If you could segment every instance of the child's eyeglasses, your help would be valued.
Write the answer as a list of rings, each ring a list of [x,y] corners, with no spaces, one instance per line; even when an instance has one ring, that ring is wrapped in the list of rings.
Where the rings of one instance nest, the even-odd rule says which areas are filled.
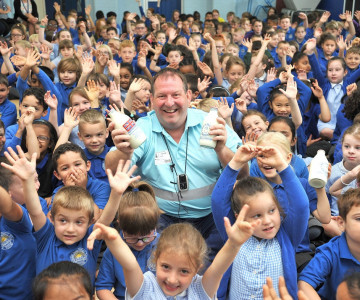
[[[45,142],[49,140],[50,140],[50,138],[45,136],[38,136],[37,138],[39,142]]]
[[[123,236],[123,239],[126,243],[131,244],[136,244],[140,241],[142,241],[144,243],[148,243],[153,242],[157,235],[157,233],[155,229],[153,235],[146,236],[140,237],[127,237]]]

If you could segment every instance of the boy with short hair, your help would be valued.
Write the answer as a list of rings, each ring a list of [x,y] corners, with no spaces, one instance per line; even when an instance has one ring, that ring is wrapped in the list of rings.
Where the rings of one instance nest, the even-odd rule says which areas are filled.
[[[12,151],[10,151],[12,158],[10,161],[12,165],[2,164],[22,179],[26,205],[32,221],[34,229],[34,235],[37,245],[37,250],[36,273],[39,273],[53,263],[65,260],[71,261],[82,265],[89,273],[94,284],[98,253],[99,254],[101,243],[96,243],[94,250],[90,252],[87,248],[87,238],[93,230],[94,204],[93,200],[89,192],[78,186],[68,186],[64,187],[56,194],[51,211],[51,222],[42,211],[41,207],[34,183],[34,177],[36,173],[36,159],[34,154],[30,162],[25,157],[20,147],[18,147],[19,157]],[[112,189],[111,195],[102,215],[97,222],[109,225],[114,218],[122,194],[131,183],[139,179],[139,176],[130,179],[130,177],[135,169],[133,166],[127,173],[130,161],[125,163],[121,161],[114,176],[109,172],[109,179]]]
[[[360,251],[359,224],[358,217],[360,214],[360,189],[349,189],[338,199],[339,217],[338,221],[345,231],[340,236],[335,237],[325,244],[317,248],[315,256],[304,269],[299,276],[299,289],[303,291],[310,299],[320,299],[335,300],[337,287],[348,272],[360,271]],[[316,293],[316,289],[322,285],[322,286]]]
[[[105,157],[111,148],[106,145],[106,140],[109,134],[103,114],[99,111],[92,109],[90,109],[81,114],[79,121],[79,133],[78,133],[80,140],[84,143],[85,147],[84,151],[88,160],[92,163],[88,174],[92,177],[108,183],[108,180],[105,169]]]
[[[113,38],[118,38],[119,36],[117,32],[117,28],[113,27],[109,27],[106,29],[107,35],[107,36],[109,40]]]
[[[35,88],[30,88],[26,90],[23,95],[23,99],[19,106],[21,116],[24,116],[28,114],[33,114],[33,120],[42,118],[46,116],[47,112],[48,106],[44,100],[45,93],[45,89]],[[24,128],[25,130],[25,126],[23,123],[23,117],[20,117],[19,122],[21,126],[19,124],[15,124],[8,127],[6,129],[5,135],[8,142],[13,143],[12,139],[21,139]]]
[[[136,60],[134,61],[135,56],[136,58],[136,50],[134,42],[133,42],[130,40],[125,40],[121,42],[120,46],[119,57],[121,58],[120,63],[123,62],[132,64],[134,69],[136,66]]]
[[[157,62],[159,57],[162,52],[162,47],[158,45],[155,49],[155,54],[150,64],[149,69],[155,72],[158,72],[164,68],[169,67],[174,67],[179,66],[180,62],[182,61],[184,57],[182,52],[179,47],[175,46],[171,46],[168,48],[168,52],[166,57],[166,61],[170,64],[166,65],[157,66]]]
[[[10,89],[7,78],[4,74],[0,74],[0,118],[3,122],[6,128],[7,127],[16,124],[17,114],[17,110],[15,104],[11,102],[7,99]]]
[[[99,218],[102,211],[105,207],[110,195],[110,189],[109,184],[87,175],[91,167],[91,163],[87,158],[85,152],[78,145],[71,143],[66,143],[57,147],[52,156],[55,177],[59,179],[63,184],[56,188],[53,192],[53,197],[64,186],[73,186],[71,185],[79,186],[89,191],[95,203],[95,219]]]
[[[360,47],[351,47],[346,51],[345,60],[347,68],[347,75],[348,75],[355,71],[359,68],[360,60]]]
[[[288,41],[293,40],[295,37],[295,29],[291,27],[291,17],[288,15],[282,15],[280,19],[280,26],[285,32],[285,40]]]

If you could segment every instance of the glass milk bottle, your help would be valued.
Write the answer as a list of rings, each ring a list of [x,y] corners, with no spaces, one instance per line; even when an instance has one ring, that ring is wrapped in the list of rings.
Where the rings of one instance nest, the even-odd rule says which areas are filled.
[[[216,136],[214,135],[209,135],[210,127],[216,124],[218,124],[217,120],[218,114],[218,109],[214,107],[213,106],[208,114],[204,119],[201,131],[200,138],[200,145],[201,147],[210,148],[215,148],[217,143],[218,142],[212,139]]]
[[[325,151],[323,150],[318,150],[316,155],[311,162],[309,176],[309,183],[312,187],[317,188],[323,188],[326,184],[328,176],[328,161],[325,155]]]
[[[138,148],[146,139],[146,137],[144,133],[140,127],[136,126],[136,124],[134,120],[133,120],[128,116],[127,115],[115,110],[116,109],[111,109],[109,113],[109,115],[112,121],[115,125],[115,129],[118,129],[123,128],[127,131],[130,136],[130,146],[134,149]]]

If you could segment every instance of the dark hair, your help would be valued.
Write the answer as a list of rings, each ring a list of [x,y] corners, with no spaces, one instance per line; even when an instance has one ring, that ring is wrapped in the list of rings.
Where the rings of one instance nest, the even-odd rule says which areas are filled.
[[[59,157],[67,152],[72,152],[79,153],[81,157],[87,165],[88,160],[84,151],[81,147],[75,144],[71,143],[64,143],[66,144],[62,144],[56,148],[52,156],[54,170],[57,171],[58,165],[58,161]]]
[[[142,79],[146,81],[147,81],[151,86],[152,82],[147,76],[138,74],[139,75],[135,75],[131,78],[130,82],[130,86],[131,84],[134,80],[135,79]]]
[[[52,264],[35,277],[33,284],[33,292],[34,300],[43,300],[49,285],[56,283],[56,281],[60,281],[65,284],[66,284],[66,288],[70,288],[72,284],[77,283],[83,286],[89,297],[89,300],[93,298],[92,297],[93,291],[90,276],[86,269],[79,264],[68,261],[63,261]]]
[[[129,63],[122,62],[121,64],[120,62],[120,69],[123,68],[127,69],[130,73],[132,77],[134,75],[134,71],[133,66]]]
[[[44,100],[44,97],[46,92],[43,88],[35,87],[30,87],[24,91],[22,99],[23,99],[27,96],[34,96],[38,101],[40,106],[42,106],[44,111],[48,110],[48,106]]]
[[[355,118],[356,114],[360,112],[360,94],[359,85],[358,83],[358,88],[350,95],[344,103],[344,107],[342,111],[347,119],[352,120]]]
[[[272,102],[273,102],[275,98],[281,95],[285,95],[279,90],[281,89],[285,89],[286,85],[280,85],[273,89],[270,93],[269,101]]]
[[[97,12],[96,10],[96,16],[95,14],[96,18],[97,19],[101,19],[105,17],[103,11],[102,10],[98,10]]]
[[[198,83],[198,77],[197,75],[188,73],[189,74],[185,74],[186,79],[188,84],[189,89],[194,93],[198,91],[197,85]]]
[[[87,81],[92,80],[96,81],[94,82],[97,83],[101,83],[105,84],[109,89],[110,85],[110,82],[109,77],[102,73],[90,73],[90,74],[87,79]]]
[[[1,128],[5,130],[5,125],[1,119],[0,120],[0,130]]]
[[[318,44],[321,46],[323,44],[328,40],[334,41],[336,45],[336,37],[335,37],[330,33],[324,33],[320,36]]]
[[[109,11],[106,15],[107,18],[111,17],[115,17],[116,19],[117,15],[114,11]]]
[[[34,120],[32,124],[35,125],[42,125],[48,128],[50,137],[49,145],[49,149],[48,147],[47,152],[51,153],[53,152],[58,139],[58,137],[57,132],[55,128],[49,121],[41,119],[36,119],[38,120]],[[27,131],[25,127],[23,134],[22,133],[21,147],[24,152],[28,152],[28,150],[26,145],[27,135]]]
[[[345,58],[339,57],[334,56],[336,57],[331,57],[328,61],[326,68],[326,71],[328,71],[329,65],[334,61],[340,61],[341,64],[344,70],[348,70],[347,69],[346,63],[344,59]]]
[[[281,122],[287,124],[289,127],[292,135],[291,139],[292,141],[295,139],[296,135],[296,128],[294,122],[288,117],[280,116],[276,116],[271,120],[268,127],[269,132],[271,127],[274,123],[278,123]]]
[[[0,84],[5,85],[7,88],[9,85],[8,80],[6,75],[2,74],[0,74]]]
[[[284,214],[283,213],[282,209],[274,193],[273,189],[267,181],[263,179],[256,177],[252,177],[248,176],[240,180],[236,183],[231,196],[231,205],[232,209],[235,214],[239,214],[240,211],[244,205],[248,203],[248,198],[257,194],[258,193],[262,193],[266,192],[270,193],[270,194],[279,210],[280,214]]]
[[[40,69],[49,77],[52,82],[54,82],[54,75],[53,71],[49,68],[45,66],[39,66],[39,70]]]
[[[299,60],[305,57],[306,57],[308,56],[304,53],[302,52],[298,52],[298,51],[294,53],[291,63],[293,65],[299,62]]]
[[[230,96],[230,94],[228,90],[224,87],[219,85],[215,85],[210,88],[209,93],[208,91],[209,96],[214,97],[226,97]]]

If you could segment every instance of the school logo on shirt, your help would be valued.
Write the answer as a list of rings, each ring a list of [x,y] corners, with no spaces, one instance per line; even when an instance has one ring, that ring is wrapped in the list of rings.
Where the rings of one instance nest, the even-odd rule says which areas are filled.
[[[88,255],[86,250],[82,248],[77,248],[72,254],[71,252],[70,258],[71,262],[76,263],[82,266],[85,265],[88,259]]]
[[[1,232],[1,248],[2,250],[6,250],[11,249],[14,243],[14,237],[11,233],[7,232]]]

